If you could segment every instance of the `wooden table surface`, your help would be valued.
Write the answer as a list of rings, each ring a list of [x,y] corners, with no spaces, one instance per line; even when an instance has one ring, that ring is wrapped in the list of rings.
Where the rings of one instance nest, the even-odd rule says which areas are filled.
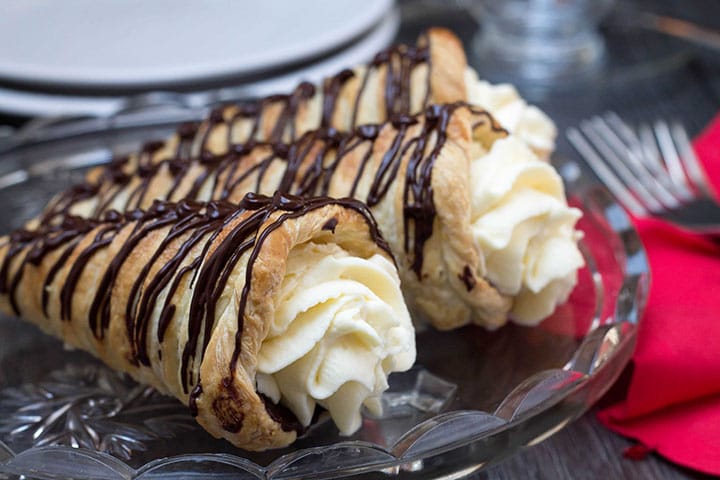
[[[502,480],[521,479],[529,480],[554,479],[592,480],[599,479],[629,480],[656,479],[680,480],[714,478],[681,468],[668,462],[656,455],[652,454],[641,460],[634,460],[623,457],[624,450],[635,443],[607,430],[597,421],[593,410],[542,443],[519,453],[500,464],[475,475],[472,479]]]

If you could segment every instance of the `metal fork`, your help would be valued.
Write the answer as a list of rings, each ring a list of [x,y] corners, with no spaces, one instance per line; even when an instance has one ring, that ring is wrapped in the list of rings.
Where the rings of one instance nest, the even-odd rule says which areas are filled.
[[[715,202],[713,192],[682,125],[676,122],[656,121],[653,126],[641,125],[637,131],[632,128],[615,113],[610,112],[581,122],[579,128],[569,128],[566,133],[567,138],[616,198],[628,211],[637,216],[657,215],[672,221],[685,228],[707,234],[720,235],[720,206]]]

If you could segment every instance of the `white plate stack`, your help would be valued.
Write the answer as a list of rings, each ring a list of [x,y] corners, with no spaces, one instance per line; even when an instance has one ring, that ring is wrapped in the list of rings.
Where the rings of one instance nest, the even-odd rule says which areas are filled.
[[[168,102],[190,107],[196,107],[220,101],[261,96],[290,90],[301,80],[317,81],[344,68],[369,60],[374,53],[391,43],[397,31],[399,19],[391,0],[268,0],[222,0],[184,2],[173,0],[125,0],[118,2],[87,0],[5,0],[0,17],[0,112],[28,115],[110,115],[149,102]],[[169,92],[165,95],[147,96],[148,92]]]

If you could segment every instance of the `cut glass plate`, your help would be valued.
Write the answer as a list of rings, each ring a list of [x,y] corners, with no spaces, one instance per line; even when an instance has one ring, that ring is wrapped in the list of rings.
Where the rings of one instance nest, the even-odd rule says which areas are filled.
[[[492,333],[475,326],[444,333],[426,329],[417,333],[418,361],[411,371],[390,376],[390,388],[383,398],[384,413],[380,418],[365,414],[362,428],[351,437],[341,437],[330,422],[322,420],[289,448],[265,452],[246,452],[211,436],[193,422],[187,409],[176,400],[160,395],[113,372],[86,353],[64,349],[62,343],[19,320],[0,316],[0,478],[86,478],[111,480],[197,478],[212,479],[395,478],[458,478],[496,463],[521,448],[538,443],[580,416],[609,388],[629,360],[635,343],[638,321],[646,301],[649,274],[644,250],[626,214],[601,187],[574,183],[567,186],[573,203],[585,212],[578,226],[584,233],[582,248],[588,265],[579,272],[579,283],[568,301],[537,328],[509,325]],[[116,125],[105,130],[14,147],[0,156],[0,231],[8,232],[39,211],[54,193],[80,178],[84,169],[137,147],[142,141],[167,135],[171,127],[161,124],[135,129],[132,124]]]

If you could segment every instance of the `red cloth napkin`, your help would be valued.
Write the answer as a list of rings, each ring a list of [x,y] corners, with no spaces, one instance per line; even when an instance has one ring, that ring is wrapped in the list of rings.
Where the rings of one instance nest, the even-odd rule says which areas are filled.
[[[616,432],[635,439],[673,462],[706,473],[720,475],[720,242],[685,232],[661,220],[649,218],[636,218],[635,223],[648,255],[652,277],[647,309],[640,325],[629,386],[625,399],[599,412],[600,421]],[[695,142],[696,151],[717,191],[720,191],[720,114]]]

